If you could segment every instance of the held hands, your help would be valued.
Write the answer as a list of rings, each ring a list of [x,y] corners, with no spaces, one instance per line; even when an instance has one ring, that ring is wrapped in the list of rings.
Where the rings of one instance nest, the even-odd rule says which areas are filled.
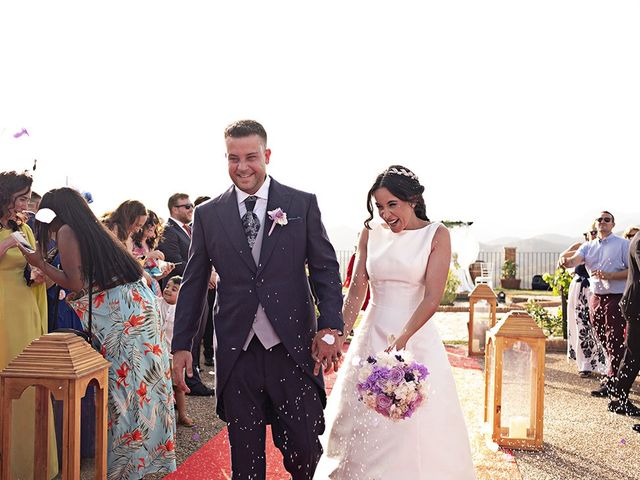
[[[342,361],[342,351],[343,337],[339,336],[337,330],[328,329],[324,329],[317,332],[313,340],[312,347],[312,357],[315,362],[314,371],[314,375],[318,375],[323,367],[325,375],[335,371],[337,372]]]
[[[186,384],[184,379],[185,369],[187,377],[191,378],[193,375],[193,371],[192,366],[193,362],[191,352],[183,350],[178,350],[173,355],[173,359],[172,376],[174,385],[176,385],[178,389],[186,393],[190,393],[190,389]]]

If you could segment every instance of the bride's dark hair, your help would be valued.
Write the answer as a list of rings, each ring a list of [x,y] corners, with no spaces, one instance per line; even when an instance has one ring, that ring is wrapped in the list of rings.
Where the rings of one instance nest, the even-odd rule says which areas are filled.
[[[377,176],[377,177],[367,196],[367,209],[369,213],[369,217],[365,220],[364,224],[367,229],[372,228],[368,225],[374,217],[374,212],[372,198],[376,190],[383,187],[388,189],[391,194],[401,200],[415,204],[414,210],[417,217],[428,222],[429,220],[426,214],[426,207],[423,195],[425,188],[419,183],[418,178],[412,171],[407,168],[400,165],[393,165]]]

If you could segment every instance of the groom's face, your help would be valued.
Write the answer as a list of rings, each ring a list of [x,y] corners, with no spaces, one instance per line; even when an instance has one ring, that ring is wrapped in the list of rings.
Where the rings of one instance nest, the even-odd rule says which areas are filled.
[[[254,134],[249,136],[236,138],[230,137],[226,138],[227,155],[229,175],[234,184],[241,190],[247,193],[252,194],[256,193],[265,181],[266,175],[266,166],[269,162],[271,151],[267,149],[263,139],[259,136]]]

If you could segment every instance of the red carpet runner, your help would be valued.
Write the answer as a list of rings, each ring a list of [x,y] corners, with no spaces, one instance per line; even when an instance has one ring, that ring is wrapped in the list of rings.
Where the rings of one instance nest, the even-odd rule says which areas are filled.
[[[225,428],[179,466],[177,471],[165,477],[166,480],[226,480],[231,479],[231,466],[228,435]],[[279,451],[272,442],[270,428],[267,433],[267,443],[266,447],[267,457],[267,479],[272,480],[282,480],[290,478],[282,464],[282,457]],[[453,367],[466,369],[481,370],[478,360],[466,356],[466,349],[454,346],[446,346],[450,362]],[[329,394],[335,380],[335,373],[325,378],[327,391]]]

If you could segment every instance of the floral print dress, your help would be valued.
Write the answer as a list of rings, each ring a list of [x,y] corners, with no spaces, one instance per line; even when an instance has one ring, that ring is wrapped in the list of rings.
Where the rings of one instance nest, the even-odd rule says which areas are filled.
[[[141,280],[94,293],[92,301],[92,333],[101,346],[101,354],[112,364],[109,370],[108,409],[108,480],[139,479],[150,473],[167,473],[176,470],[175,451],[175,425],[174,402],[168,351],[162,336],[159,311],[153,293]],[[82,321],[84,328],[88,329],[88,295],[75,299],[67,299]]]

